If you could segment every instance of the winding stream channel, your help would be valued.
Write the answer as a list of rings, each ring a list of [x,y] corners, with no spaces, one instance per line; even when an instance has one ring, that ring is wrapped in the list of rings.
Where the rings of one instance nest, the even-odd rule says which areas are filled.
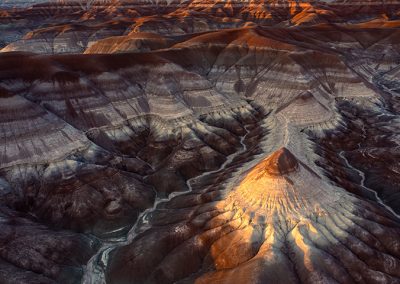
[[[392,214],[398,218],[400,219],[400,215],[395,212],[391,207],[385,204],[376,191],[369,188],[365,185],[365,173],[360,170],[352,166],[344,155],[344,151],[340,151],[339,155],[343,160],[348,168],[355,171],[360,177],[361,179],[360,183],[361,187],[369,192],[373,193],[377,203],[381,205]]]
[[[228,156],[226,160],[218,169],[202,173],[201,175],[188,179],[186,183],[188,188],[186,191],[174,192],[170,194],[167,198],[156,198],[153,207],[148,208],[139,215],[137,220],[125,237],[115,239],[111,239],[103,243],[103,244],[96,254],[90,259],[85,268],[82,280],[83,284],[106,284],[105,274],[110,252],[117,248],[130,244],[138,234],[147,230],[148,228],[143,229],[142,226],[148,224],[148,217],[157,209],[159,204],[165,203],[178,196],[186,194],[192,191],[192,188],[196,181],[208,175],[217,173],[223,170],[238,156],[242,154],[248,149],[244,142],[249,131],[245,125],[246,134],[240,138],[241,149],[238,151]]]
[[[149,224],[149,218],[154,211],[156,211],[160,204],[168,202],[175,197],[183,195],[192,191],[197,181],[209,175],[217,173],[224,170],[237,157],[247,151],[247,147],[244,142],[249,131],[245,126],[246,134],[240,138],[241,149],[227,157],[225,161],[218,169],[202,173],[202,174],[187,180],[186,184],[188,189],[185,191],[171,193],[167,198],[156,198],[156,199],[152,207],[147,209],[140,214],[136,222],[125,236],[118,238],[111,238],[104,242],[96,254],[90,259],[85,268],[82,280],[82,284],[105,284],[106,282],[105,274],[109,260],[110,254],[114,249],[130,244],[139,235],[152,227]],[[382,206],[396,217],[400,219],[400,215],[395,212],[392,208],[384,203],[382,199],[378,196],[377,192],[369,188],[365,184],[365,174],[360,170],[351,165],[345,156],[345,152],[341,151],[339,155],[343,160],[348,168],[356,172],[361,177],[360,185],[366,190],[372,193],[375,197],[376,202]],[[279,123],[283,129],[283,134],[278,143],[284,147],[295,146],[300,146],[295,143],[290,143],[292,131],[289,130],[289,122],[285,116],[279,116],[278,119]],[[293,140],[297,140],[298,136]]]

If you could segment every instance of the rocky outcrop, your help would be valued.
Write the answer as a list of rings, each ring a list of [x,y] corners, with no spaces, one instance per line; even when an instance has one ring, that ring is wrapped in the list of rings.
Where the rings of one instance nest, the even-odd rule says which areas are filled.
[[[2,247],[0,254],[0,278],[3,283],[76,283],[82,276],[83,271],[81,267],[89,260],[91,255],[99,248],[99,242],[92,237],[78,233],[62,230],[54,231],[50,227],[39,224],[36,216],[32,215],[26,215],[21,212],[14,211],[2,205],[1,209],[1,227],[0,240]],[[2,202],[4,205],[3,194],[2,196]]]

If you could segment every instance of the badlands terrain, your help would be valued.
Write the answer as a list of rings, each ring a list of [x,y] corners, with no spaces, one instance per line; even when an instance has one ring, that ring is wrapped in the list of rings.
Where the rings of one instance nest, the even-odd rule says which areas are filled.
[[[0,283],[108,283],[400,283],[400,1],[379,1],[188,0],[32,1],[6,0],[0,9]]]

